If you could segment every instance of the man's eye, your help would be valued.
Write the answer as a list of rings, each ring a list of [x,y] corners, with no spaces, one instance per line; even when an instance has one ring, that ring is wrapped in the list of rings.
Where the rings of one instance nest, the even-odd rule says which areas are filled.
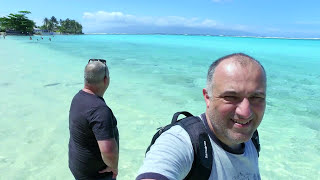
[[[262,101],[266,98],[258,96],[254,96],[249,98],[252,100],[255,101]]]
[[[256,96],[250,98],[254,99],[264,99],[264,97]]]
[[[229,101],[234,101],[238,100],[238,97],[234,96],[224,96],[224,100]]]

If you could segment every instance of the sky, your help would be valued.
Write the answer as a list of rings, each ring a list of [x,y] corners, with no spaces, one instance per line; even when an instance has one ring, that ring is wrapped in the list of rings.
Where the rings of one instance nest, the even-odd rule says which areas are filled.
[[[36,22],[38,26],[42,25],[45,17],[49,18],[54,15],[58,20],[67,18],[75,20],[82,24],[84,33],[158,33],[183,34],[205,34],[218,35],[253,36],[291,37],[306,38],[320,38],[320,0],[209,0],[102,0],[54,0],[50,1],[30,0],[25,1],[21,0],[0,0],[0,17],[23,10],[31,11],[32,14],[28,15],[28,18]]]

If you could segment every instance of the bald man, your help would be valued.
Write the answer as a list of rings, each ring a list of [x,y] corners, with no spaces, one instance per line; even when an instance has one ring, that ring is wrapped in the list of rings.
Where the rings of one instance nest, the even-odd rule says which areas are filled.
[[[160,135],[147,153],[143,164],[138,173],[137,179],[175,180],[186,179],[194,179],[198,180],[203,179],[217,180],[236,179],[261,179],[258,166],[258,149],[252,137],[254,133],[261,122],[264,114],[266,103],[266,74],[262,65],[255,59],[243,53],[238,53],[223,57],[213,62],[208,71],[207,78],[207,87],[203,89],[203,94],[207,111],[197,117],[202,125],[196,127],[204,127],[204,131],[207,136],[212,147],[212,162],[209,167],[210,171],[206,174],[205,166],[209,163],[200,164],[201,157],[208,158],[207,154],[202,156],[199,149],[194,149],[196,143],[191,141],[190,134],[181,124],[175,125]],[[207,146],[200,143],[197,147],[204,147],[204,153],[211,152]],[[192,131],[200,131],[200,128],[193,128]]]
[[[109,85],[110,81],[109,72],[105,60],[101,59],[90,59],[85,68],[84,75],[84,88],[75,95],[72,101],[69,114],[69,128],[70,132],[69,147],[69,167],[76,180],[108,180],[115,179],[118,173],[119,143],[119,136],[117,126],[117,121],[111,109],[106,104],[103,98],[103,96]]]

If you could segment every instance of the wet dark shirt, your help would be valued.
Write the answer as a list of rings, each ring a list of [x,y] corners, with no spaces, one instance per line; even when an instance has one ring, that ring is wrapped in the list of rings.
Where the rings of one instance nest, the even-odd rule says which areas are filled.
[[[101,174],[97,172],[107,167],[105,163],[103,162],[97,140],[105,140],[115,138],[119,146],[119,136],[117,126],[117,121],[111,109],[106,104],[103,98],[80,90],[74,97],[71,104],[69,115],[69,129],[70,133],[69,146],[69,167],[72,173],[77,180],[84,179],[93,179],[101,177],[112,176],[112,173],[107,173]]]

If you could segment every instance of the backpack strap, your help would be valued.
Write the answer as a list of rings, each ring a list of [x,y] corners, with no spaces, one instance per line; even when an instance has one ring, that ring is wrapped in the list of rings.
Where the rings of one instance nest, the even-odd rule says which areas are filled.
[[[187,117],[189,117],[194,116],[192,114],[186,111],[182,111],[180,112],[176,112],[173,116],[171,123],[171,124],[175,124],[177,122],[181,120],[178,120],[179,115],[182,114],[186,116]]]
[[[213,152],[211,143],[208,134],[204,125],[201,119],[192,115],[191,113],[184,111],[175,113],[172,119],[171,123],[164,127],[158,128],[158,132],[154,135],[150,144],[146,151],[146,154],[150,149],[150,147],[154,144],[156,140],[161,134],[169,129],[175,125],[179,125],[184,128],[190,137],[192,143],[194,154],[194,159],[191,170],[188,174],[185,179],[190,180],[205,180],[209,179],[211,173],[213,157]],[[256,149],[259,157],[260,148],[259,137],[257,129],[253,135],[251,139]],[[182,114],[186,116],[186,117],[180,120],[177,118]]]
[[[178,121],[178,125],[179,125],[186,130],[190,137],[192,143],[194,154],[194,159],[191,170],[188,174],[185,179],[192,180],[192,179],[197,180],[208,180],[210,176],[212,167],[213,156],[211,143],[208,134],[204,125],[202,121],[199,117],[191,116]]]
[[[259,153],[261,149],[260,143],[259,140],[259,135],[257,129],[253,134],[252,138],[251,139],[257,151],[257,152],[259,158]]]
[[[178,119],[179,115],[183,114],[184,115],[187,117],[194,116],[190,113],[185,111],[183,111],[175,113],[172,119],[171,123],[163,127],[157,128],[158,131],[156,132],[151,141],[151,142],[146,151],[146,154],[150,149],[153,144],[154,144],[157,139],[161,134],[169,129],[173,126],[176,125],[179,120]]]

